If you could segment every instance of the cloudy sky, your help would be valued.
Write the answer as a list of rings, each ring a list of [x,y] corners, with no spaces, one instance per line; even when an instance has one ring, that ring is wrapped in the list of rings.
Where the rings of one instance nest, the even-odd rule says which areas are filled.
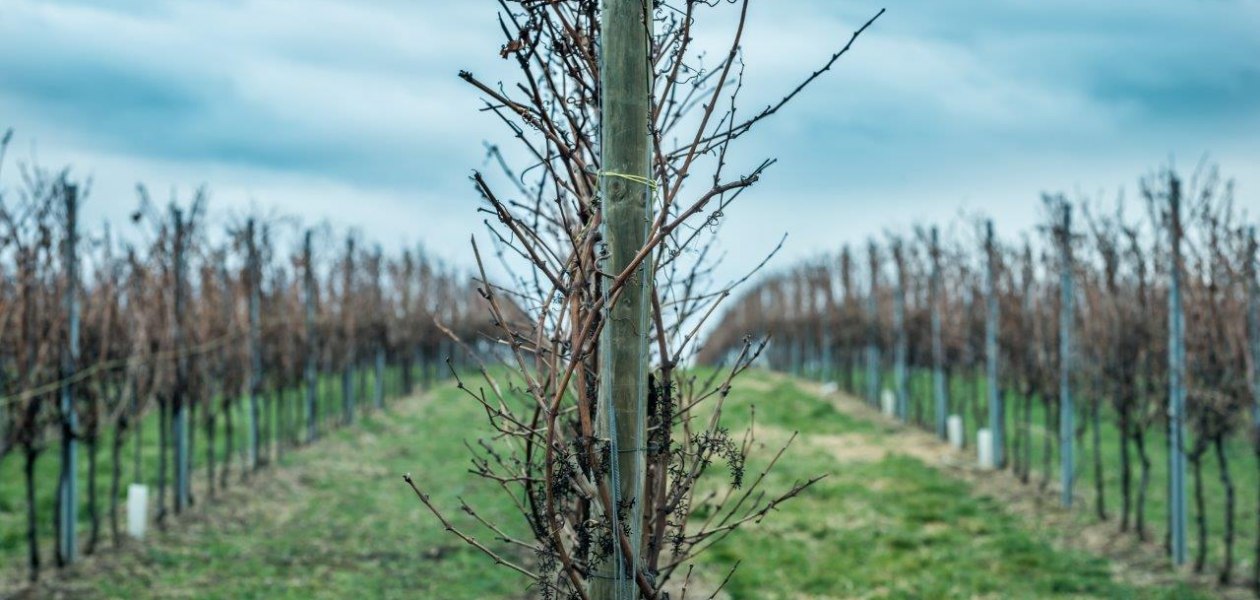
[[[781,159],[756,190],[728,211],[724,230],[731,269],[754,262],[787,231],[790,239],[780,264],[893,228],[948,220],[962,211],[990,213],[1006,233],[1024,229],[1036,218],[1041,191],[1111,195],[1168,159],[1188,168],[1207,152],[1237,182],[1240,202],[1260,213],[1260,6],[1256,0],[975,0],[754,0],[746,40],[746,107],[770,103],[822,61],[882,5],[889,10],[833,71],[747,141],[739,158],[749,164],[766,155]],[[140,181],[161,192],[210,185],[215,212],[225,214],[257,206],[354,227],[387,245],[422,240],[435,251],[459,261],[481,219],[467,175],[484,164],[484,143],[509,141],[497,124],[477,111],[477,94],[455,77],[464,68],[491,82],[510,77],[512,64],[498,58],[497,3],[487,0],[229,0],[210,2],[160,0],[1,0],[0,5],[0,127],[17,129],[9,160],[35,157],[46,166],[69,164],[95,181],[85,219],[119,221],[136,203],[134,185]],[[732,22],[729,9],[698,25],[712,40],[728,33]]]

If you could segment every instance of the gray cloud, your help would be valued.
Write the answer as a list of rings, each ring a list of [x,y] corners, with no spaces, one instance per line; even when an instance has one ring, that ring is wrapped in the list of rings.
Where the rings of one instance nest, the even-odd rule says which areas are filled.
[[[161,186],[210,183],[224,204],[271,203],[314,219],[335,218],[389,239],[424,237],[453,256],[479,224],[466,174],[482,163],[482,140],[511,141],[492,118],[478,111],[477,95],[454,77],[464,67],[490,81],[511,78],[511,64],[499,59],[494,3],[385,0],[242,0],[210,3],[83,0],[55,3],[9,0],[0,16],[0,115],[24,137],[37,139],[44,160],[72,160],[96,175],[102,214],[122,214],[137,178]],[[801,255],[920,219],[946,219],[963,207],[995,213],[1014,228],[1035,219],[1038,193],[1045,189],[1115,189],[1172,154],[1192,160],[1209,151],[1239,178],[1242,202],[1255,202],[1260,83],[1260,4],[1238,1],[1054,2],[905,0],[895,3],[850,55],[791,107],[748,138],[733,159],[748,166],[768,154],[782,159],[760,187],[727,213],[732,273],[791,229],[788,255]],[[881,5],[870,0],[755,1],[747,41],[746,112],[771,102],[823,60]],[[701,42],[717,48],[733,21],[727,9],[702,25]]]

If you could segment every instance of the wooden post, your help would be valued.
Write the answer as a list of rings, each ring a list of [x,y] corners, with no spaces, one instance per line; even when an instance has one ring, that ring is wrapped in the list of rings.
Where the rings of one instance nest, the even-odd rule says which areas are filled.
[[[343,325],[345,329],[345,353],[342,374],[342,386],[343,416],[345,424],[353,424],[355,415],[355,397],[353,381],[354,366],[357,359],[353,308],[351,304],[353,297],[353,283],[355,242],[353,236],[348,236],[346,246],[346,259],[343,283],[343,297],[341,306]]]
[[[653,186],[643,183],[654,179],[651,167],[651,49],[652,4],[646,0],[603,0],[601,54],[601,133],[603,234],[607,249],[603,273],[616,274],[623,272],[645,243],[652,212]],[[605,321],[600,336],[600,370],[597,437],[609,439],[612,460],[609,487],[612,497],[612,510],[604,515],[615,532],[623,531],[616,506],[629,506],[628,523],[623,524],[630,540],[630,556],[625,556],[619,543],[614,543],[613,557],[594,563],[589,597],[593,600],[638,598],[635,579],[638,566],[643,506],[645,432],[648,362],[649,306],[653,269],[649,259],[643,262],[634,276],[627,280],[618,300],[605,308]],[[605,302],[611,301],[604,285]]]
[[[1260,258],[1255,226],[1249,226],[1247,230],[1248,239],[1245,272],[1248,289],[1248,324],[1249,350],[1251,357],[1252,379],[1252,427],[1258,449],[1260,449],[1260,283],[1257,279],[1258,266],[1257,262]]]
[[[1073,501],[1075,474],[1075,458],[1074,449],[1075,435],[1074,410],[1071,383],[1072,359],[1072,335],[1074,312],[1073,256],[1071,246],[1071,205],[1064,199],[1061,206],[1061,221],[1059,234],[1061,283],[1060,334],[1060,426],[1061,500],[1063,507],[1071,508]]]
[[[894,379],[897,417],[903,422],[909,422],[907,357],[908,351],[908,342],[905,324],[905,315],[906,309],[905,302],[906,274],[902,242],[898,239],[893,242],[892,249],[897,275],[897,280],[894,299],[894,328],[895,332],[894,365]]]
[[[822,286],[823,296],[819,312],[820,316],[818,320],[823,326],[816,336],[820,346],[819,350],[820,370],[819,379],[825,383],[831,383],[835,381],[833,346],[834,342],[833,333],[836,324],[835,279],[830,269],[821,266],[817,271],[817,277]]]
[[[880,389],[880,371],[878,310],[879,261],[878,248],[872,240],[868,246],[868,252],[870,276],[870,284],[867,300],[867,311],[868,322],[866,356],[866,381],[868,402],[874,406],[878,406]]]
[[[308,444],[317,438],[317,399],[318,377],[317,367],[318,349],[315,306],[317,292],[312,249],[312,231],[308,229],[305,233],[303,247],[304,275],[304,294],[305,324],[307,335],[305,351],[306,355],[305,368],[305,413]]]
[[[1168,414],[1169,436],[1169,515],[1170,547],[1174,566],[1184,565],[1187,557],[1186,530],[1187,511],[1185,493],[1184,409],[1185,395],[1185,354],[1184,341],[1185,331],[1181,284],[1182,248],[1182,229],[1180,207],[1180,181],[1170,174],[1169,206],[1171,258],[1169,302],[1169,399]]]
[[[80,349],[79,350],[80,308],[78,298],[79,279],[77,219],[78,206],[77,186],[67,184],[64,189],[66,217],[63,247],[63,266],[65,281],[63,308],[67,322],[66,338],[62,350],[60,375],[62,380],[60,387],[60,408],[62,423],[61,468],[58,503],[58,555],[60,564],[71,564],[77,559],[77,515],[78,501],[77,478],[78,460],[77,445],[78,423],[73,401],[74,395],[73,384],[68,381],[78,368]]]
[[[262,380],[262,361],[260,324],[261,284],[261,270],[257,247],[255,219],[250,218],[247,223],[247,258],[249,347],[250,357],[249,392],[250,427],[249,439],[250,457],[250,465],[253,470],[259,468],[260,442],[260,396]]]
[[[233,426],[234,413],[240,398],[241,388],[229,389],[223,383],[229,368],[228,364],[232,357],[229,347],[225,345],[219,349],[220,368],[218,374],[218,389],[222,396],[220,403],[224,418],[224,444],[223,465],[221,469],[220,488],[225,486],[230,468],[235,440],[235,430]],[[223,295],[222,316],[225,326],[225,334],[234,332],[234,317],[236,313],[235,298],[227,266],[221,262],[218,269],[219,286]],[[137,452],[137,466],[139,463],[139,456]],[[226,250],[222,255],[226,259]]]
[[[1256,278],[1257,272],[1260,272],[1260,247],[1257,247],[1255,226],[1249,226],[1247,230],[1246,278],[1247,282],[1247,336],[1250,340],[1249,348],[1251,353],[1251,430],[1255,433],[1256,450],[1260,452],[1260,282]]]
[[[376,312],[376,319],[380,320],[375,329],[374,382],[374,400],[375,408],[379,410],[384,408],[385,385],[384,381],[385,369],[385,343],[386,333],[384,293],[382,283],[383,256],[381,247],[377,245],[373,256],[374,300]]]
[[[1005,443],[1005,409],[998,382],[999,359],[997,342],[999,322],[999,306],[997,296],[997,256],[994,240],[994,228],[992,220],[987,220],[985,226],[986,279],[985,286],[986,315],[985,322],[986,392],[989,411],[989,428],[991,433],[993,465],[997,470],[1005,467],[1004,447]]]
[[[785,334],[783,338],[787,351],[787,363],[785,371],[795,376],[801,375],[804,358],[802,339],[799,330],[799,326],[802,320],[804,297],[804,287],[799,277],[790,277],[785,284],[788,290],[785,309]]]
[[[1037,318],[1038,297],[1034,290],[1035,276],[1032,249],[1027,237],[1024,241],[1021,275],[1021,300],[1020,311],[1021,329],[1031,334],[1033,329],[1026,325]],[[1022,423],[1017,426],[1022,447],[1015,450],[1021,454],[1016,460],[1020,478],[1023,483],[1027,483],[1030,474],[1032,458],[1032,402],[1031,393],[1023,398],[1022,415]],[[1020,350],[1030,366],[1034,364],[1038,357],[1040,350],[1034,340],[1029,339]]]
[[[404,322],[409,331],[414,331],[415,323],[411,323],[412,311],[412,290],[414,275],[414,261],[410,250],[405,250],[403,254],[403,264],[400,301]],[[414,339],[411,334],[406,334],[403,338],[398,350],[399,354],[397,359],[400,364],[403,387],[403,395],[408,397],[414,392],[413,366],[415,361],[415,352],[412,345]]]
[[[1252,409],[1252,441],[1256,459],[1260,463],[1260,284],[1257,280],[1258,268],[1257,262],[1260,258],[1260,249],[1257,244],[1256,229],[1253,225],[1248,230],[1248,240],[1245,273],[1248,289],[1248,309],[1247,318],[1249,349],[1251,359]],[[1253,557],[1253,584],[1255,592],[1260,596],[1260,523],[1257,523],[1255,553]],[[1260,515],[1260,505],[1256,512]],[[1260,503],[1260,494],[1256,499]]]
[[[945,440],[947,434],[947,417],[946,384],[944,374],[944,355],[942,335],[942,324],[940,311],[942,278],[938,229],[934,225],[930,232],[930,246],[929,250],[931,262],[930,295],[930,319],[933,371],[933,392],[935,425],[938,436]]]
[[[375,351],[374,364],[374,401],[377,409],[384,409],[385,387],[385,376],[386,354],[384,345],[378,344]]]
[[[850,335],[853,330],[851,326],[845,328],[842,344],[842,348],[844,367],[844,376],[843,381],[846,391],[854,395],[858,393],[855,382],[858,352],[857,344],[858,340],[856,335]],[[852,277],[852,256],[849,246],[845,245],[842,250],[840,260],[840,277],[844,289],[842,303],[844,310],[843,314],[847,317],[850,303],[856,301]]]
[[[172,347],[179,353],[176,357],[176,369],[172,401],[174,409],[175,475],[175,488],[176,512],[180,513],[189,506],[190,486],[190,465],[188,399],[186,394],[188,359],[182,352],[183,342],[182,320],[185,302],[186,256],[185,247],[187,234],[182,212],[177,206],[171,206],[171,214],[174,235],[172,248],[173,270],[173,282]]]

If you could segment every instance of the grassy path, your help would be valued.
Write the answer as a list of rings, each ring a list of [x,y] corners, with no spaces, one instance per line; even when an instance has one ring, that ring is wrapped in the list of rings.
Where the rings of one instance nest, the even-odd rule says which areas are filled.
[[[755,404],[758,454],[748,462],[751,474],[796,430],[801,435],[768,483],[778,491],[807,476],[826,473],[829,477],[754,528],[737,533],[698,565],[709,582],[720,580],[737,561],[740,565],[721,597],[734,599],[843,598],[1210,598],[1181,583],[1144,578],[1094,554],[1065,545],[1059,533],[1030,525],[1018,509],[988,494],[983,481],[940,461],[938,450],[864,411],[860,404],[818,396],[813,388],[776,375],[756,373],[738,382],[724,413],[730,430],[742,431]],[[213,507],[197,511],[142,545],[92,560],[28,597],[105,598],[527,598],[528,584],[446,534],[403,484],[399,475],[410,471],[458,526],[477,530],[458,506],[462,497],[490,520],[512,525],[519,517],[503,492],[468,474],[466,440],[474,443],[484,419],[479,409],[452,388],[441,388],[426,398],[395,402],[386,415],[373,415],[359,427],[337,432],[315,446],[286,456],[280,467],[234,489]],[[479,539],[520,560],[528,560],[482,533]],[[523,534],[518,523],[508,533]],[[724,485],[720,476],[707,484]]]
[[[238,483],[212,506],[174,522],[168,532],[121,552],[93,558],[58,580],[53,576],[26,597],[107,598],[305,599],[310,598],[524,598],[523,585],[509,573],[493,567],[482,556],[443,532],[400,478],[407,471],[428,487],[458,525],[472,527],[471,518],[458,511],[457,495],[465,498],[490,517],[509,522],[511,509],[496,490],[466,474],[467,457],[461,427],[482,422],[483,414],[446,387],[426,398],[395,401],[386,413],[364,417],[359,425],[332,433],[312,447],[287,454],[278,469],[270,469],[249,482]]]
[[[764,523],[760,529],[741,532],[709,558],[716,570],[741,563],[728,588],[732,598],[1202,598],[1211,596],[1179,581],[1140,577],[1126,565],[1119,565],[1064,541],[1061,532],[1035,525],[1037,521],[993,494],[972,471],[952,465],[962,457],[944,450],[931,436],[906,429],[883,418],[854,399],[817,394],[817,386],[770,374],[755,374],[731,394],[728,410],[734,431],[746,425],[749,406],[756,405],[757,437],[769,450],[779,447],[795,431],[800,432],[788,462],[770,480],[777,489],[819,472],[829,476]]]
[[[156,494],[160,460],[159,410],[154,405],[140,419],[139,431],[133,428],[125,433],[117,466],[110,455],[116,432],[112,423],[103,427],[97,452],[97,492],[101,523],[102,544],[108,547],[110,538],[109,515],[111,475],[116,465],[120,473],[118,495],[120,526],[125,526],[125,503],[128,483],[143,482]],[[27,505],[23,454],[18,450],[0,460],[0,591],[12,586],[7,566],[27,563],[29,549],[27,543]],[[58,451],[60,440],[58,433],[52,433],[34,469],[38,538],[42,563],[45,568],[54,563],[55,539],[53,519],[61,467]],[[211,400],[216,407],[216,427],[213,437],[217,478],[226,463],[233,482],[246,460],[246,443],[249,403],[245,396],[229,404],[234,433],[231,450],[227,448],[227,414],[222,407],[222,399],[216,396]],[[282,423],[287,432],[306,432],[306,424],[303,419],[304,389],[288,389],[283,403],[277,403],[274,391],[261,396],[261,458],[270,461]],[[322,418],[318,424],[321,434],[338,428],[343,413],[341,375],[324,374],[319,381],[317,412]],[[203,412],[199,410],[192,417],[197,426],[190,429],[192,482],[195,500],[199,501],[205,487],[208,441]],[[90,544],[89,445],[84,441],[79,448],[79,481],[78,533],[81,549],[85,554]],[[375,378],[370,369],[359,369],[356,374],[360,413],[371,413],[370,400],[375,392]],[[403,395],[402,369],[390,367],[385,370],[384,388],[390,400]],[[26,574],[16,574],[16,580],[21,581]]]

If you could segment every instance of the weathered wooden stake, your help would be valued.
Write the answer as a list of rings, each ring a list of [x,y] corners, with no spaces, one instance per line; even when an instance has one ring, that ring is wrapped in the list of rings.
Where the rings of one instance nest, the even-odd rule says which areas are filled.
[[[892,249],[897,275],[893,307],[894,311],[893,315],[895,335],[894,360],[894,379],[897,417],[903,422],[909,422],[907,357],[908,351],[908,342],[905,324],[905,311],[906,276],[902,242],[894,239]]]
[[[845,335],[843,341],[842,357],[844,372],[843,385],[848,392],[854,394],[858,393],[855,381],[858,359],[857,336]],[[840,275],[843,288],[842,306],[844,306],[846,317],[851,302],[857,302],[852,277],[853,266],[851,250],[846,244],[842,249],[840,260]]]
[[[385,361],[386,325],[382,323],[380,327],[375,331],[374,378],[374,400],[375,408],[379,410],[384,408],[385,384],[384,380],[385,372]],[[381,247],[377,244],[373,258],[374,298],[377,314],[376,319],[385,319],[384,289],[382,283],[383,255]]]
[[[873,406],[878,406],[880,397],[880,371],[878,309],[879,261],[878,248],[872,240],[868,246],[870,281],[866,309],[868,321],[866,355],[866,381],[868,402]]]
[[[414,326],[410,323],[412,314],[412,290],[414,283],[414,262],[410,249],[403,252],[403,264],[400,302],[403,314],[409,325]],[[398,350],[398,360],[400,364],[403,383],[403,395],[408,397],[413,393],[414,387],[413,368],[418,352],[412,348],[408,346],[409,338],[404,338],[403,344]]]
[[[1074,451],[1075,433],[1074,410],[1071,386],[1072,359],[1072,336],[1074,313],[1074,292],[1073,271],[1074,265],[1071,244],[1071,205],[1064,199],[1061,208],[1062,212],[1059,236],[1061,280],[1060,341],[1060,430],[1061,500],[1063,507],[1071,508],[1073,502],[1075,475],[1075,456]]]
[[[1181,285],[1182,251],[1182,230],[1180,204],[1180,180],[1170,175],[1169,205],[1171,258],[1169,302],[1169,398],[1168,415],[1169,437],[1169,540],[1173,563],[1177,566],[1184,565],[1187,559],[1186,528],[1187,512],[1185,486],[1184,407],[1185,397],[1185,349],[1184,344],[1185,328]]]
[[[357,359],[355,330],[353,309],[348,305],[353,292],[354,278],[354,264],[355,242],[352,235],[347,238],[346,251],[346,260],[343,285],[342,319],[345,330],[345,340],[346,348],[342,373],[342,393],[344,420],[345,424],[353,424],[355,416],[355,406],[356,402],[353,381],[353,374]]]
[[[940,311],[942,274],[941,269],[941,254],[939,244],[939,233],[937,227],[932,227],[930,233],[930,251],[931,266],[930,291],[931,339],[933,367],[932,373],[933,385],[934,414],[936,430],[939,437],[946,440],[948,414],[946,395],[946,383],[944,373],[944,355],[942,335],[942,323]]]
[[[251,217],[247,222],[247,257],[249,349],[250,355],[249,394],[250,425],[249,436],[249,446],[250,468],[257,469],[260,463],[260,396],[262,381],[262,359],[260,321],[261,287],[261,270],[257,245],[255,220]]]
[[[80,351],[79,347],[80,309],[78,298],[79,279],[77,218],[78,206],[77,185],[66,185],[64,189],[66,216],[63,252],[65,284],[63,307],[67,321],[67,336],[63,345],[60,374],[62,381],[60,388],[60,409],[62,421],[61,470],[59,486],[58,512],[58,554],[60,564],[71,564],[77,559],[77,522],[78,492],[77,488],[78,458],[77,446],[78,422],[73,400],[74,396],[73,384],[68,381],[78,368]]]
[[[646,0],[604,0],[602,13],[601,98],[601,134],[603,230],[607,250],[603,273],[620,274],[645,244],[652,211],[651,160],[651,50],[652,4]],[[630,555],[625,557],[620,544],[614,542],[614,555],[593,565],[591,600],[638,599],[635,581],[641,538],[643,499],[649,327],[648,314],[653,266],[646,260],[626,282],[618,300],[605,308],[605,321],[600,336],[600,370],[597,436],[610,440],[612,459],[608,486],[613,497],[613,512],[605,515],[616,532],[623,531],[616,506],[628,506],[626,529],[630,542]]]
[[[986,279],[985,284],[985,344],[986,366],[986,392],[989,411],[989,428],[991,432],[993,466],[998,469],[1005,468],[1005,409],[998,382],[999,366],[998,346],[999,308],[997,296],[997,253],[994,241],[994,228],[992,220],[987,220],[985,226]]]
[[[1248,239],[1246,263],[1246,278],[1248,289],[1248,306],[1247,321],[1252,373],[1252,441],[1257,461],[1260,462],[1260,282],[1257,278],[1259,268],[1257,262],[1260,258],[1260,248],[1257,243],[1256,228],[1251,225],[1248,229]],[[1260,522],[1258,522],[1253,560],[1253,584],[1255,592],[1260,596]],[[1257,514],[1260,514],[1260,505],[1257,505]],[[1256,500],[1260,504],[1260,494]]]
[[[229,389],[224,383],[231,354],[229,348],[225,345],[219,349],[218,389],[222,396],[220,403],[224,418],[224,443],[223,464],[220,477],[220,488],[225,487],[230,469],[235,441],[234,414],[240,398],[241,388]],[[226,265],[220,263],[218,271],[219,286],[224,299],[221,309],[225,325],[229,332],[234,331],[234,317],[236,310],[230,276]],[[136,460],[137,469],[139,465],[139,454],[137,449]],[[133,386],[133,404],[135,390]]]
[[[833,348],[833,329],[835,310],[835,287],[836,283],[829,270],[820,268],[818,278],[821,285],[822,298],[817,304],[822,306],[818,311],[822,316],[821,320],[823,324],[822,331],[814,333],[819,345],[818,357],[820,362],[819,377],[821,382],[830,383],[835,379]]]
[[[190,465],[188,399],[186,392],[188,359],[182,352],[176,356],[176,370],[172,401],[175,413],[173,418],[175,450],[175,487],[176,513],[181,512],[188,507],[190,492]],[[177,352],[182,349],[183,343],[182,323],[185,301],[186,258],[185,247],[187,234],[182,212],[177,206],[171,206],[171,214],[174,235],[172,248],[173,270],[173,282],[172,346]]]
[[[305,353],[305,414],[308,443],[315,440],[317,436],[317,401],[318,373],[317,369],[318,347],[316,324],[316,295],[317,291],[312,248],[312,230],[307,230],[304,235],[303,250],[304,272],[304,297],[305,325],[307,335]]]

